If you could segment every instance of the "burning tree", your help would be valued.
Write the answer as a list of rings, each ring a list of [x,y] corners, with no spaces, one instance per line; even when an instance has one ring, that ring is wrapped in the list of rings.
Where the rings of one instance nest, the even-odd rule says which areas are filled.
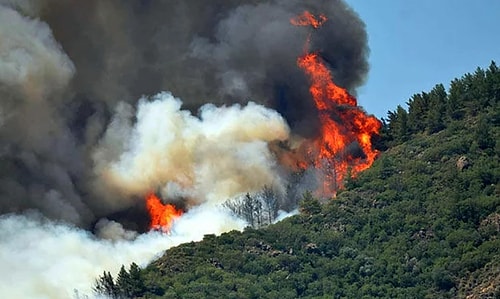
[[[376,117],[368,115],[358,107],[356,99],[345,90],[334,83],[332,75],[326,64],[322,60],[319,53],[309,51],[310,35],[304,48],[304,54],[297,59],[297,64],[309,78],[310,86],[309,90],[317,110],[321,127],[318,137],[311,142],[304,142],[305,152],[312,153],[313,159],[301,164],[307,166],[312,166],[319,170],[324,176],[322,189],[320,193],[324,196],[335,196],[337,189],[343,185],[344,180],[351,167],[351,174],[355,175],[371,166],[378,153],[372,146],[371,137],[378,134],[382,124]],[[309,26],[314,29],[321,27],[328,19],[323,15],[316,16],[306,11],[302,14],[290,20],[292,24],[298,26]],[[359,148],[358,152],[352,148]]]

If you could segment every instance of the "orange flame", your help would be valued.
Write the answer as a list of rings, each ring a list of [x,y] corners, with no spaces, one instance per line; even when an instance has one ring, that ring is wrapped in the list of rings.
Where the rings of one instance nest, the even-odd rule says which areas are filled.
[[[178,209],[172,204],[163,204],[160,200],[154,193],[151,193],[146,196],[146,206],[150,216],[150,229],[160,230],[163,232],[169,232],[173,222],[180,217],[183,213],[183,211]]]
[[[372,148],[371,137],[378,134],[381,127],[380,121],[373,116],[368,115],[358,107],[356,99],[345,90],[334,83],[332,74],[320,57],[318,53],[310,53],[305,46],[305,54],[297,58],[297,64],[309,78],[310,84],[309,90],[319,114],[319,118],[321,126],[321,131],[317,139],[310,144],[306,144],[308,153],[313,157],[308,157],[311,161],[302,163],[302,165],[312,165],[324,172],[323,185],[323,190],[319,190],[322,195],[335,196],[337,190],[342,187],[344,180],[350,169],[352,176],[370,167],[379,153]],[[308,11],[290,21],[293,25],[302,26],[309,26],[316,29],[328,20],[323,14],[316,18]],[[356,143],[364,154],[354,156],[347,150],[349,146]],[[310,44],[308,38],[306,45]]]
[[[327,21],[327,17],[323,14],[319,15],[318,19],[315,18],[310,12],[306,11],[305,11],[300,15],[295,17],[290,20],[291,23],[296,26],[311,26],[316,29],[320,27],[323,23]]]

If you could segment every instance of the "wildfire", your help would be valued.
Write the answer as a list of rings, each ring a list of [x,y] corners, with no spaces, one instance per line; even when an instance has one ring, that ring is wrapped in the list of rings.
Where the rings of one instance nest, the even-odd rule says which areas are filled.
[[[311,26],[316,29],[320,27],[323,23],[327,21],[327,17],[324,15],[319,15],[318,19],[308,11],[305,11],[303,14],[291,19],[290,21],[293,25],[298,26]]]
[[[154,193],[151,193],[146,196],[146,206],[150,216],[150,229],[160,230],[163,232],[169,232],[172,225],[173,221],[179,218],[183,213],[183,211],[178,209],[172,204],[163,204],[160,200]]]
[[[312,165],[322,171],[325,175],[323,189],[319,191],[325,196],[334,196],[338,188],[342,187],[345,178],[349,171],[352,176],[370,167],[377,156],[378,152],[372,148],[371,137],[378,134],[381,127],[380,121],[373,116],[368,115],[358,107],[356,99],[345,90],[334,83],[332,74],[321,58],[318,53],[308,51],[310,37],[306,42],[305,53],[297,59],[297,64],[309,78],[310,84],[309,90],[318,111],[321,128],[319,136],[311,143],[305,145],[310,156],[301,165]],[[290,21],[297,26],[310,26],[315,29],[326,23],[327,19],[323,14],[317,18],[307,11]],[[355,155],[348,149],[356,143],[364,153]]]

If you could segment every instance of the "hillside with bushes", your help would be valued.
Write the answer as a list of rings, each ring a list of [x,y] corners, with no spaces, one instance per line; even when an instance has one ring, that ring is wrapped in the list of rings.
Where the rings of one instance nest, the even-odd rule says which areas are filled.
[[[487,69],[479,69],[451,82],[448,90],[441,83],[429,91],[414,95],[407,103],[407,110],[401,106],[388,113],[377,146],[383,151],[374,165],[357,177],[347,180],[335,199],[323,202],[306,192],[300,202],[300,214],[260,229],[248,228],[244,232],[232,231],[219,236],[207,235],[202,242],[184,244],[169,250],[160,258],[141,271],[133,264],[129,270],[123,268],[116,279],[103,274],[95,285],[99,292],[122,298],[380,298],[500,298],[500,293],[500,102],[500,70],[493,61]]]

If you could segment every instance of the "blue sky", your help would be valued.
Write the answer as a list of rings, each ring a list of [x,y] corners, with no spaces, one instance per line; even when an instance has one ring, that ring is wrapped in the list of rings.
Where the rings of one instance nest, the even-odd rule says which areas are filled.
[[[424,91],[429,91],[435,84],[442,83],[447,87],[452,79],[460,77],[467,72],[474,72],[477,67],[487,68],[493,59],[500,66],[500,0],[345,0],[360,16],[365,23],[369,37],[370,57],[369,55],[370,70],[366,83],[358,89],[358,102],[367,111],[379,117],[385,117],[388,110],[394,110],[398,104],[404,105],[412,95]]]

